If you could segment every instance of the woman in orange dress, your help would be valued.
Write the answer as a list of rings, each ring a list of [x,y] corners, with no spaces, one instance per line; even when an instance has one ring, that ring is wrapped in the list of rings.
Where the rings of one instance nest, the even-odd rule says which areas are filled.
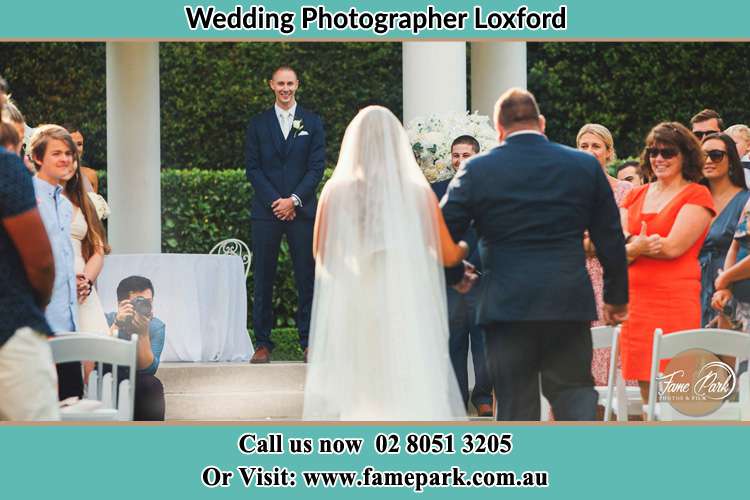
[[[700,279],[701,271],[698,256],[715,212],[713,200],[708,189],[697,183],[701,176],[704,159],[700,144],[688,129],[676,122],[664,122],[653,128],[646,138],[646,147],[641,155],[641,167],[646,176],[655,178],[655,182],[633,189],[621,204],[622,222],[626,232],[629,266],[629,317],[622,327],[621,344],[623,375],[627,380],[638,380],[643,400],[647,402],[654,329],[661,328],[666,333],[701,327]]]

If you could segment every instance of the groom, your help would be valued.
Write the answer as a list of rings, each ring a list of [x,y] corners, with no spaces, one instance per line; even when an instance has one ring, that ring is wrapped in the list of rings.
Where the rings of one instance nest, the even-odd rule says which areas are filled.
[[[485,329],[488,364],[497,399],[497,420],[540,420],[540,388],[551,405],[557,420],[594,420],[597,398],[591,373],[592,350],[590,322],[597,317],[593,292],[586,268],[581,236],[588,229],[604,271],[604,319],[609,325],[624,320],[627,312],[628,292],[626,254],[618,210],[605,174],[591,155],[551,142],[544,135],[545,121],[532,94],[522,89],[511,89],[501,96],[495,107],[495,122],[501,144],[485,154],[470,159],[452,181],[442,202],[444,217],[453,237],[462,236],[473,220],[478,233],[483,275],[479,296],[478,321]],[[457,282],[464,270],[459,266],[457,276],[449,274],[448,281]]]
[[[317,206],[316,189],[323,176],[325,157],[325,134],[320,117],[297,104],[295,96],[299,83],[295,70],[288,66],[280,66],[272,74],[269,85],[275,96],[274,106],[250,119],[246,132],[245,149],[246,173],[254,191],[251,208],[251,226],[254,275],[253,308],[253,327],[256,338],[256,350],[250,363],[268,363],[274,345],[270,337],[273,320],[272,292],[282,235],[286,235],[292,260],[298,295],[298,308],[296,322],[306,361],[314,280],[314,262],[312,254],[313,227]]]

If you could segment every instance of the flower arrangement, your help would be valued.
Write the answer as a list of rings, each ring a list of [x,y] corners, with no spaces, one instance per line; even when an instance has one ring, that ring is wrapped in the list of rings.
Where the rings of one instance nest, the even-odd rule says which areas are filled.
[[[438,113],[416,118],[410,121],[406,128],[418,164],[429,182],[433,183],[451,178],[455,173],[450,160],[450,150],[453,140],[462,135],[470,135],[478,140],[482,153],[498,145],[497,133],[490,125],[489,117],[477,113],[459,112],[453,113]]]

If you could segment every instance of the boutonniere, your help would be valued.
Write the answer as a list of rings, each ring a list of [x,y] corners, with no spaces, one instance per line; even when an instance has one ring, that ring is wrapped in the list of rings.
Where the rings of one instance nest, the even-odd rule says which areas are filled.
[[[303,120],[301,119],[297,119],[299,120],[293,120],[292,127],[292,128],[295,132],[294,137],[296,138],[304,128]]]

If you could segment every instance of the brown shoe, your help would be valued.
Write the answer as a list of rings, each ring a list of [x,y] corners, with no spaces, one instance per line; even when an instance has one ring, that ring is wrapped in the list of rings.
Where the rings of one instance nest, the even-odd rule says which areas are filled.
[[[261,346],[256,349],[250,362],[252,364],[264,364],[270,362],[271,354],[268,348]]]
[[[305,348],[304,351],[304,363],[308,363],[308,352],[309,348]]]
[[[492,417],[493,415],[493,409],[491,405],[487,403],[481,403],[480,405],[479,403],[477,410],[479,418],[480,417]]]

